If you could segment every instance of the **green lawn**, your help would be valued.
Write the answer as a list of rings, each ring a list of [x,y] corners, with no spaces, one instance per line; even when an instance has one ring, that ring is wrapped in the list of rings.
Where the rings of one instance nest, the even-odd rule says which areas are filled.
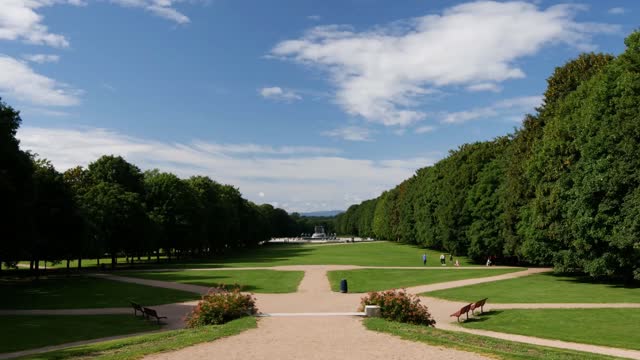
[[[466,279],[501,275],[502,274],[526,270],[524,269],[508,269],[495,268],[491,269],[426,269],[422,270],[412,269],[363,269],[340,271],[329,271],[328,275],[331,285],[333,291],[339,291],[340,279],[346,279],[348,283],[349,292],[353,292],[358,293],[408,287]]]
[[[69,359],[84,360],[88,359],[97,360],[128,360],[141,359],[146,355],[168,351],[176,350],[199,343],[213,341],[223,337],[235,335],[245,330],[256,327],[256,319],[252,317],[246,317],[221,325],[208,326],[191,329],[177,330],[131,337],[124,339],[98,343],[35,355],[21,357],[20,360],[65,360]]]
[[[66,268],[66,260],[62,260],[64,261],[58,262],[40,261],[40,270],[49,269],[61,269]],[[138,260],[137,256],[131,263],[135,266],[155,265],[157,262],[156,256],[152,256],[150,260],[145,256]],[[91,259],[82,259],[82,268],[93,268],[97,266],[97,259],[91,257]],[[111,257],[105,257],[100,259],[100,265],[103,265],[110,269],[111,266]],[[126,257],[117,257],[117,265],[120,266],[131,265],[126,263]],[[29,265],[29,261],[22,261],[18,263],[20,269],[28,269]],[[78,264],[77,258],[70,261],[70,269],[76,269]],[[162,262],[166,262],[167,257],[164,254],[159,257]],[[6,267],[2,268],[6,270]]]
[[[120,307],[130,307],[129,299],[144,305],[155,305],[179,302],[197,299],[201,296],[196,294],[175,290],[152,287],[103,279],[80,277],[42,278],[38,281],[32,280],[22,280],[0,281],[0,309],[64,309],[87,308]]]
[[[466,322],[462,326],[469,328],[490,330],[581,343],[640,350],[640,309],[533,309],[529,310],[515,310],[493,311]]]
[[[126,276],[165,281],[213,287],[224,285],[230,286],[236,284],[240,285],[242,291],[246,291],[258,293],[287,293],[296,292],[299,284],[304,275],[303,271],[248,270],[232,270],[228,271],[220,270],[186,270],[182,271],[163,271],[141,272],[128,272],[121,274]]]
[[[518,278],[437,291],[424,294],[425,295],[460,301],[473,301],[480,298],[488,298],[489,302],[500,303],[614,303],[631,302],[640,303],[640,288],[634,287],[628,287],[612,284],[603,284],[591,282],[586,279],[554,275],[549,273],[544,273]]]
[[[157,330],[161,327],[154,323],[132,315],[101,315],[79,316],[52,316],[48,315],[36,316],[16,315],[14,316],[0,316],[0,353],[17,351],[84,340],[149,331]]]
[[[351,265],[374,266],[422,266],[422,254],[427,252],[427,266],[440,266],[439,259],[441,252],[427,250],[417,246],[384,241],[362,243],[330,244],[268,244],[252,249],[244,249],[240,252],[223,255],[223,258],[184,260],[173,259],[169,263],[164,257],[158,264],[153,257],[149,263],[143,257],[141,262],[136,261],[133,265],[124,263],[124,258],[119,258],[118,266],[133,266],[141,268],[196,268],[219,267],[265,267],[285,265]],[[458,260],[461,266],[471,265],[466,257],[454,257],[454,261]],[[95,266],[96,259],[83,260],[83,268]],[[66,262],[54,266],[50,264],[48,268],[66,268]],[[104,259],[100,261],[110,268],[110,259]],[[72,268],[77,266],[77,262],[71,261]],[[447,256],[447,266],[453,265]],[[20,263],[28,266],[28,262]]]
[[[412,325],[389,321],[378,318],[369,318],[364,321],[366,327],[371,330],[392,334],[407,340],[425,343],[431,345],[478,353],[495,359],[510,360],[604,360],[617,358],[594,354],[554,348],[532,345],[458,332],[446,331],[430,327]]]
[[[439,260],[440,252],[424,249],[414,245],[409,245],[383,241],[377,241],[370,243],[324,244],[268,244],[255,249],[250,249],[236,255],[231,254],[218,261],[200,261],[182,265],[189,267],[245,267],[291,265],[351,265],[374,266],[422,266],[422,254],[426,252],[428,257],[428,266],[439,266]],[[453,261],[459,260],[461,266],[470,265],[465,257],[455,257]],[[452,265],[448,261],[448,267]]]

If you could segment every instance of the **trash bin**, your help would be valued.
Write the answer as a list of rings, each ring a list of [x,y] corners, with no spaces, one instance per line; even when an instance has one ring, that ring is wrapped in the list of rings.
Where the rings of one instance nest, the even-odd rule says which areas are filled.
[[[340,283],[340,292],[342,293],[346,293],[348,292],[348,288],[347,281],[346,279],[342,279]]]

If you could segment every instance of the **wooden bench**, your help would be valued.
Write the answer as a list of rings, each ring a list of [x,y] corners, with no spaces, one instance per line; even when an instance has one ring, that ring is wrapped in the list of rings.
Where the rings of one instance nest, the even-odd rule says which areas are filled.
[[[167,317],[166,316],[160,317],[154,309],[143,307],[144,314],[149,318],[154,317],[157,321],[159,325],[160,323],[160,319],[167,319]]]
[[[130,301],[131,305],[134,310],[134,316],[136,316],[138,311],[140,311],[141,314],[144,315],[144,311],[142,306],[139,304],[133,301]]]
[[[468,312],[470,311],[472,304],[469,304],[463,307],[453,314],[452,314],[449,316],[456,317],[457,317],[458,322],[460,321],[459,319],[462,314],[466,314],[466,319],[468,319]]]
[[[489,298],[485,298],[483,299],[478,301],[472,304],[471,305],[470,309],[472,312],[472,314],[474,314],[474,310],[478,308],[482,309],[481,310],[481,313],[483,313],[483,306],[485,305],[486,301]]]

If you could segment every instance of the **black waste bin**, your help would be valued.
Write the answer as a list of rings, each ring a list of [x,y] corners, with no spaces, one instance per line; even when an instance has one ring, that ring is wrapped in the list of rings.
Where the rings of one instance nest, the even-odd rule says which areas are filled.
[[[342,293],[346,293],[348,292],[348,288],[347,281],[346,279],[342,279],[340,283],[340,292]]]

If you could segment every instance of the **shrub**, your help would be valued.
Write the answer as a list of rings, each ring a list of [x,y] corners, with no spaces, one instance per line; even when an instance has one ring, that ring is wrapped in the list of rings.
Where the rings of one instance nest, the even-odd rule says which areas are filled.
[[[394,289],[381,292],[371,292],[365,297],[361,299],[359,310],[363,312],[365,305],[376,305],[381,307],[381,317],[389,320],[418,325],[435,326],[435,320],[433,320],[428,310],[427,306],[420,304],[420,299],[415,295],[408,294],[405,289],[399,290]]]
[[[222,286],[210,290],[202,299],[190,314],[186,317],[187,327],[194,327],[208,325],[223,324],[227,322],[241,317],[253,315],[257,313],[257,309],[255,305],[255,300],[251,294],[241,294],[239,286],[229,290]]]

